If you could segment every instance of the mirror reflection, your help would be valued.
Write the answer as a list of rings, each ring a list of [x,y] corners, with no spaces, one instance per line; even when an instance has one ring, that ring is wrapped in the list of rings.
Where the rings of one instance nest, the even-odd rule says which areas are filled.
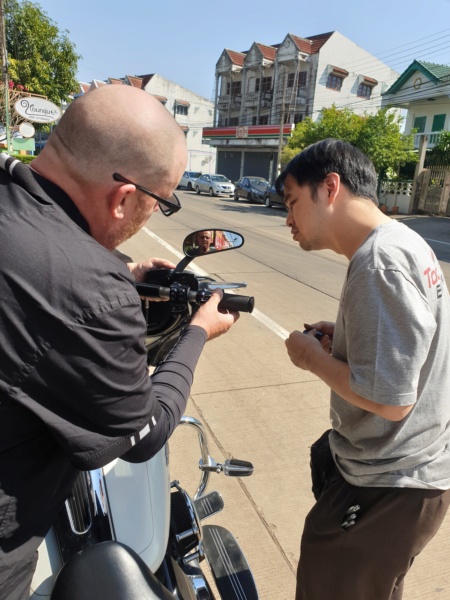
[[[238,248],[242,246],[244,242],[243,236],[235,232],[216,229],[194,231],[184,240],[183,249],[185,255],[190,257],[201,256],[217,252]]]

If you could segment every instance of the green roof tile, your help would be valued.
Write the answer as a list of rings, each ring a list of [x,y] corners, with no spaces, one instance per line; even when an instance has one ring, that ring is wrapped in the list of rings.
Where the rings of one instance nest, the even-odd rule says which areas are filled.
[[[434,76],[440,79],[446,77],[450,75],[450,66],[422,61],[415,61],[424,66],[426,70],[430,71]]]
[[[393,94],[399,91],[414,72],[419,71],[434,83],[437,84],[443,79],[450,76],[450,66],[446,65],[432,63],[424,61],[414,60],[409,66],[383,95]]]

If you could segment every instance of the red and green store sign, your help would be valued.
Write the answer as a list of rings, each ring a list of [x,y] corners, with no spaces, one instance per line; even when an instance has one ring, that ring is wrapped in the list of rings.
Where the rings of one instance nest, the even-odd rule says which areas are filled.
[[[213,127],[209,127],[203,128],[203,139],[253,139],[278,138],[280,134],[280,125],[260,125],[258,126]],[[294,124],[284,124],[282,132],[283,137],[290,137],[294,128]]]

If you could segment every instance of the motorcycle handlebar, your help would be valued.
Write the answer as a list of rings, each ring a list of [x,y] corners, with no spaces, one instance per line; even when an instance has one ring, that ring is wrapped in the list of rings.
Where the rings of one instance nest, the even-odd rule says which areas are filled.
[[[234,294],[224,293],[222,299],[218,305],[219,309],[252,313],[254,306],[254,297]]]
[[[223,297],[218,306],[223,310],[227,310],[252,313],[254,306],[254,297],[236,294],[224,293]],[[155,284],[139,283],[137,286],[138,291],[141,296],[151,297],[170,298],[171,290],[167,287],[163,287]],[[198,296],[196,291],[189,291],[187,294],[187,299],[191,302],[198,302]]]

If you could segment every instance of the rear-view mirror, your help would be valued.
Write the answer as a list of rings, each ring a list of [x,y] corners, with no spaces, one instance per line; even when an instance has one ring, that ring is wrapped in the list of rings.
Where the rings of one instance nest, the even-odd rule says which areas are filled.
[[[192,257],[201,256],[214,253],[238,248],[242,246],[244,242],[243,236],[235,232],[221,229],[209,229],[196,231],[186,237],[183,244],[183,251],[186,256]]]

